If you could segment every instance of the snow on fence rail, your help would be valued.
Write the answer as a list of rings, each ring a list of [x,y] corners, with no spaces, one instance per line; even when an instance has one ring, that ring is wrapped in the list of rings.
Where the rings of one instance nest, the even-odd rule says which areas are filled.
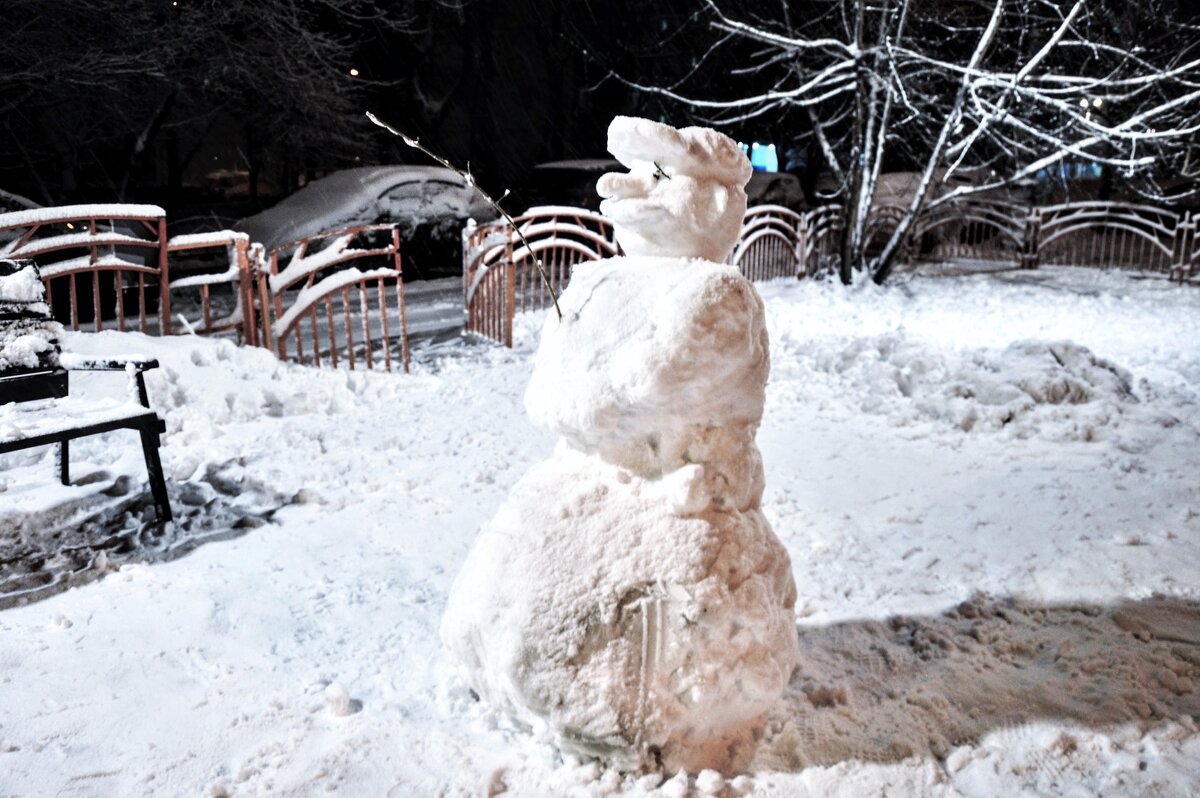
[[[1183,247],[1180,232],[1187,225],[1175,213],[1156,207],[1123,203],[1091,201],[1034,208],[1030,213],[1034,228],[1036,264],[1111,267],[1170,273],[1181,266]]]
[[[331,367],[337,368],[340,354],[352,371],[361,359],[369,371],[378,364],[392,371],[392,345],[399,343],[399,358],[405,373],[409,370],[407,324],[398,228],[393,225],[367,225],[329,232],[285,244],[270,251],[266,267],[257,276],[259,306],[262,311],[261,342],[284,360],[293,356],[301,363],[309,362],[308,344],[313,364],[320,367],[326,359]],[[394,289],[396,302],[390,304],[388,296]],[[362,336],[355,339],[356,320]],[[376,264],[364,270],[358,267]]]
[[[78,331],[84,322],[91,322],[97,332],[113,321],[119,330],[125,330],[128,303],[136,303],[141,332],[150,332],[150,316],[157,311],[157,332],[171,333],[168,259],[165,211],[152,205],[93,204],[43,208],[0,214],[0,258],[37,262],[46,290],[46,300],[57,318],[67,321],[72,329]]]
[[[257,335],[254,314],[246,312],[246,308],[253,308],[253,275],[256,267],[261,269],[263,260],[263,246],[251,242],[246,234],[227,230],[175,236],[168,239],[168,256],[175,258],[205,250],[224,249],[226,268],[219,272],[196,274],[169,282],[169,289],[173,294],[185,290],[190,298],[199,297],[199,307],[175,300],[174,306],[181,325],[189,332],[206,335],[236,332],[243,343],[257,344]],[[217,316],[214,310],[214,294],[223,313]],[[191,312],[191,316],[178,312],[185,309]]]
[[[963,260],[1010,262],[1015,263],[1020,261],[1026,229],[1027,210],[1011,202],[982,198],[966,198],[922,215],[916,223],[909,260],[936,261]]]

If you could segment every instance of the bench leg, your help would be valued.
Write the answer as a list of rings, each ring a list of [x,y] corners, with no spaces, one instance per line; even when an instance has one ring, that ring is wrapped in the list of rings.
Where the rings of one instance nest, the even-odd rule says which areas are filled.
[[[149,481],[160,522],[172,521],[173,516],[165,486],[164,477],[159,454],[159,441],[157,431],[148,427],[142,426],[140,432]]]
[[[55,459],[57,468],[62,485],[70,485],[69,452],[69,440],[62,440],[57,445]]]

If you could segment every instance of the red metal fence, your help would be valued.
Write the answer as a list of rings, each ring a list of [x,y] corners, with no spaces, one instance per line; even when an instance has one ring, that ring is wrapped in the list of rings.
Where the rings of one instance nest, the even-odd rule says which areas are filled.
[[[951,261],[1005,268],[1035,268],[1040,264],[1132,269],[1162,273],[1182,282],[1200,279],[1200,219],[1149,206],[1110,202],[1082,202],[1029,209],[1011,202],[984,198],[964,198],[919,216],[909,244],[899,256],[902,266]],[[531,269],[529,253],[547,253],[551,283],[557,292],[564,287],[575,263],[609,257],[619,252],[606,219],[583,209],[535,207],[516,220],[531,240],[527,249],[503,222],[469,228],[464,235],[464,289],[468,317],[466,329],[511,346],[514,313],[546,306],[549,297]],[[780,206],[764,205],[748,209],[737,244],[728,261],[751,280],[814,276],[837,269],[844,223],[841,206],[822,206],[801,214]],[[888,205],[873,208],[866,229],[868,255],[879,252],[904,216],[903,207]]]
[[[281,358],[322,365],[392,369],[393,358],[408,372],[409,353],[398,228],[393,225],[361,226],[315,236],[278,247],[267,255],[243,233],[224,231],[168,237],[163,209],[145,205],[78,205],[0,214],[0,258],[37,262],[54,315],[77,332],[87,325],[98,331],[111,326],[124,331],[135,307],[142,333],[234,334],[243,344],[267,346]],[[189,276],[171,280],[171,267],[198,253],[207,255]]]
[[[270,251],[267,258],[267,269],[259,271],[257,281],[263,345],[273,350],[281,358],[337,368],[340,357],[352,371],[361,361],[369,371],[378,365],[391,372],[394,344],[399,344],[398,358],[405,373],[410,368],[399,232],[395,225],[367,225],[325,233],[285,244]],[[394,292],[394,303],[388,297]]]
[[[165,211],[153,205],[76,205],[0,214],[0,258],[37,262],[46,290],[46,300],[56,315],[77,332],[88,322],[98,331],[111,324],[125,331],[129,312],[135,304],[141,332],[171,333],[169,281]]]
[[[551,289],[557,295],[565,288],[576,265],[619,255],[611,223],[607,218],[586,209],[555,206],[533,207],[515,220],[516,230],[503,221],[468,228],[464,234],[464,303],[467,315],[465,329],[511,346],[513,318],[516,312],[541,309],[551,305]],[[538,260],[546,276],[544,281],[538,267]]]
[[[256,344],[258,339],[253,310],[253,274],[263,266],[263,247],[251,242],[246,234],[225,230],[211,233],[192,234],[170,237],[167,247],[169,259],[178,272],[177,260],[196,253],[211,254],[212,250],[223,250],[225,269],[170,280],[169,287],[173,300],[174,313],[184,332],[206,335],[234,333],[242,343]]]

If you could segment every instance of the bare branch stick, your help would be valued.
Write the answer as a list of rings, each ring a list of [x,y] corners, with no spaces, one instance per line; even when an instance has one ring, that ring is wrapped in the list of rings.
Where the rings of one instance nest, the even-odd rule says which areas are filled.
[[[398,137],[407,145],[422,152],[443,166],[458,174],[472,188],[509,224],[533,259],[543,285],[549,291],[557,316],[561,320],[562,314],[555,291],[546,273],[542,262],[511,215],[494,199],[476,183],[469,171],[461,170],[445,159],[424,146],[416,139],[407,135],[381,120],[369,111],[365,114],[371,122]]]

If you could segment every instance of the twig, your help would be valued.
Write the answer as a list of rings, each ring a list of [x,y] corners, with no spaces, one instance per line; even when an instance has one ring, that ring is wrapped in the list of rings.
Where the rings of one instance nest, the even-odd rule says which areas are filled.
[[[407,145],[422,152],[443,166],[451,170],[463,178],[467,185],[474,189],[493,209],[503,217],[517,235],[529,254],[533,259],[543,285],[550,293],[558,318],[562,320],[562,313],[558,303],[558,298],[550,282],[541,259],[536,256],[532,247],[512,217],[503,207],[476,183],[470,172],[461,170],[445,159],[428,149],[418,141],[379,119],[369,110],[366,115],[371,122],[398,137]],[[509,193],[506,191],[502,199]]]

